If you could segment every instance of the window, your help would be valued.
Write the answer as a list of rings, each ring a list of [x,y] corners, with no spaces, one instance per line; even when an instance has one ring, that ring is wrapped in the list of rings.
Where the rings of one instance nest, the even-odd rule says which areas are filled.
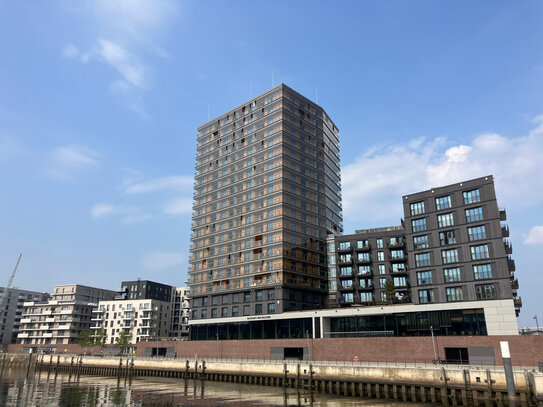
[[[455,263],[459,261],[458,256],[458,249],[452,249],[450,250],[443,250],[442,253],[442,258],[443,264]]]
[[[201,311],[201,319],[207,319],[207,309],[206,311],[205,309]]]
[[[395,287],[406,287],[407,285],[406,277],[402,276],[403,277],[395,277],[393,278],[393,282]]]
[[[379,274],[381,274],[381,275],[386,273],[386,269],[384,264],[379,264],[378,267]]]
[[[445,197],[440,197],[435,199],[436,207],[437,210],[442,210],[447,209],[451,207],[451,197],[449,196],[443,196]]]
[[[263,290],[259,290],[255,292],[257,302],[258,301],[263,299]]]
[[[340,242],[339,247],[340,250],[349,250],[351,249],[351,245],[350,242]]]
[[[192,313],[192,317],[193,321],[194,319],[198,319],[198,312],[197,310],[193,310]]]
[[[444,214],[438,215],[438,226],[439,228],[446,227],[454,225],[454,222],[453,213],[448,213]]]
[[[414,249],[417,250],[427,248],[429,247],[428,236],[429,235],[425,235],[421,236],[417,236],[413,237],[413,239]]]
[[[472,260],[484,259],[488,259],[489,257],[488,244],[483,244],[485,245],[472,246],[470,247]]]
[[[341,283],[342,287],[345,288],[351,288],[352,286],[353,281],[351,280],[342,280]]]
[[[244,305],[243,310],[243,315],[246,316],[250,314],[250,306],[248,305]]]
[[[463,300],[463,294],[462,287],[447,287],[446,290],[446,299],[448,302],[461,301]]]
[[[366,302],[370,302],[373,300],[372,293],[370,292],[361,292],[360,294],[360,298],[361,302],[366,303]]]
[[[244,302],[249,302],[251,301],[251,297],[250,292],[245,292],[244,295]]]
[[[340,267],[340,274],[343,276],[348,276],[352,275],[352,268],[350,267]]]
[[[446,283],[455,282],[461,281],[460,268],[456,267],[454,268],[445,268],[444,271],[444,280]]]
[[[475,241],[479,240],[486,239],[486,229],[484,225],[480,226],[472,227],[468,227],[468,233],[469,241]]]
[[[377,248],[383,248],[383,239],[378,239],[376,240]]]
[[[430,303],[434,302],[434,291],[431,289],[427,289],[425,290],[420,290],[418,291],[419,297],[419,303]]]
[[[366,252],[362,253],[358,253],[357,256],[359,261],[370,261],[370,254]]]
[[[363,275],[367,275],[371,274],[371,269],[369,265],[361,265],[363,266],[359,266],[358,270],[359,274]]]
[[[360,249],[365,248],[363,247],[368,247],[369,245],[368,241],[366,240],[361,240],[357,241],[357,248]]]
[[[463,196],[464,204],[467,205],[473,203],[480,202],[480,193],[479,189],[474,189],[476,190],[472,190],[464,192],[463,191]]]
[[[232,317],[236,317],[239,316],[239,307],[237,306],[233,306],[232,309]]]
[[[405,272],[405,264],[403,263],[393,263],[392,266],[392,272],[394,273],[401,272]]]
[[[417,215],[424,214],[425,213],[424,202],[425,201],[420,201],[422,202],[411,203],[410,206],[410,212],[413,217],[413,215]]]
[[[255,307],[255,314],[257,315],[261,315],[262,313],[262,304],[256,304]]]
[[[466,209],[465,212],[466,218],[466,222],[469,223],[483,220],[483,216],[482,207],[475,207],[477,208]]]
[[[386,282],[387,279],[385,278],[380,278],[379,280],[379,284],[380,288],[385,288]]]
[[[339,261],[343,263],[350,262],[351,262],[351,254],[343,254],[339,256]]]
[[[399,250],[391,250],[390,255],[391,253],[391,259],[403,259],[404,255],[404,251],[401,249]]]
[[[216,318],[218,317],[218,313],[217,308],[213,308],[211,311],[211,316],[212,318]]]
[[[268,309],[268,314],[275,313],[275,303],[268,303],[267,307]]]
[[[425,285],[432,284],[432,272],[430,271],[419,271],[421,272],[417,272],[417,281],[418,285]]]
[[[427,230],[426,219],[427,218],[423,218],[419,219],[416,219],[411,221],[412,225],[412,229],[414,233],[415,233]]]
[[[384,252],[380,251],[378,252],[377,253],[378,257],[378,261],[384,261]]]
[[[208,304],[208,297],[202,297],[202,306],[207,306]]]
[[[482,264],[480,265],[475,265],[473,266],[474,278],[475,280],[486,279],[492,278],[492,269],[491,264]]]
[[[431,264],[430,257],[430,253],[419,253],[421,254],[416,254],[415,257],[416,267],[423,267],[428,266]]]
[[[478,300],[483,300],[494,299],[498,296],[496,294],[496,290],[494,284],[487,284],[483,285],[477,285],[475,286],[476,292],[476,296]]]
[[[342,301],[345,303],[352,303],[354,299],[353,297],[353,293],[343,293],[342,296]]]
[[[223,307],[221,310],[221,317],[227,317],[228,315],[228,309],[227,307]]]
[[[456,244],[457,242],[454,229],[450,231],[439,232],[441,233],[439,234],[440,240],[440,245],[443,246],[452,244]]]

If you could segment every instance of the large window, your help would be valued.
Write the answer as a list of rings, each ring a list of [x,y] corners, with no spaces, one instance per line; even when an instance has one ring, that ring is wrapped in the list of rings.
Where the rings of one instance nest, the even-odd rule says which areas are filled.
[[[339,247],[340,250],[349,250],[351,248],[351,244],[348,240],[347,242],[340,242]]]
[[[422,218],[420,219],[415,219],[411,221],[412,223],[412,227],[413,233],[415,233],[427,230],[426,218]]]
[[[368,240],[358,240],[357,243],[357,248],[360,249],[364,248],[369,246],[369,244]]]
[[[418,285],[425,285],[432,284],[432,271],[419,271],[421,272],[417,272],[417,281]]]
[[[435,199],[436,205],[436,209],[438,210],[442,210],[447,209],[451,207],[451,197],[449,196],[443,196],[445,197],[440,197]]]
[[[429,247],[428,236],[429,235],[424,235],[420,236],[417,236],[413,237],[413,241],[414,247],[415,250],[424,249]]]
[[[487,259],[489,258],[489,253],[488,246],[489,245],[485,244],[484,245],[472,246],[470,247],[472,260]]]
[[[476,296],[478,300],[484,300],[493,299],[497,298],[496,290],[494,284],[486,284],[484,285],[477,285],[475,286],[476,292]]]
[[[353,293],[343,293],[342,296],[342,301],[345,303],[352,303],[354,299]]]
[[[357,257],[359,261],[370,261],[370,253],[366,252],[361,252],[363,253],[357,253]]]
[[[463,300],[463,292],[462,287],[447,287],[446,290],[446,298],[448,302],[461,301]]]
[[[475,265],[473,266],[474,278],[475,280],[486,279],[492,278],[492,269],[491,264],[481,264],[479,265]]]
[[[352,267],[340,267],[340,274],[343,276],[348,276],[352,275]]]
[[[402,259],[404,256],[404,251],[401,249],[397,250],[391,250],[390,255],[391,255],[391,259]]]
[[[450,230],[450,231],[439,232],[440,241],[440,245],[443,246],[457,243],[456,235],[454,230]]]
[[[463,192],[463,197],[464,203],[465,205],[473,203],[480,202],[480,193],[479,189],[476,189],[472,190]]]
[[[468,227],[468,233],[469,241],[475,241],[479,240],[486,239],[486,229],[484,225],[480,226],[472,227]]]
[[[460,268],[456,267],[452,268],[445,268],[444,271],[444,281],[447,283],[453,282],[457,282],[461,281],[461,279]]]
[[[434,291],[431,289],[426,289],[424,290],[420,290],[418,291],[419,297],[419,303],[430,303],[434,302]]]
[[[395,287],[405,287],[407,286],[407,282],[406,277],[402,276],[403,277],[395,277],[393,278],[393,282]]]
[[[379,274],[381,274],[381,275],[386,273],[386,268],[384,264],[379,264],[378,267]]]
[[[415,255],[416,267],[423,267],[428,266],[431,264],[430,257],[430,253],[421,253]]]
[[[449,213],[438,215],[438,226],[439,228],[446,227],[454,225],[454,223],[453,212]]]
[[[360,294],[360,298],[361,302],[371,302],[373,299],[372,293],[370,292],[361,292]]]
[[[482,207],[477,207],[475,208],[465,209],[466,221],[468,223],[469,223],[483,220],[483,216]]]
[[[410,206],[410,212],[412,216],[416,215],[425,214],[424,201],[420,201],[422,202],[411,203]]]
[[[364,275],[370,275],[371,273],[371,269],[369,265],[362,265],[358,267],[358,270],[359,274]]]
[[[455,263],[459,261],[458,254],[458,249],[452,249],[450,250],[443,250],[442,253],[442,258],[443,264]]]
[[[401,272],[405,272],[405,264],[403,263],[392,263],[392,272],[395,273]]]
[[[353,280],[346,279],[348,280],[342,280],[341,283],[342,287],[346,289],[351,288],[353,284]]]
[[[377,248],[383,248],[383,239],[379,238],[377,240],[376,238],[376,242]]]

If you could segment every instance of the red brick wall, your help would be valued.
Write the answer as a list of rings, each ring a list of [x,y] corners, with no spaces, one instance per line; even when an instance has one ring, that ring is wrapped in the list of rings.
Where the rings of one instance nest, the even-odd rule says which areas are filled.
[[[434,358],[431,337],[396,337],[392,338],[349,338],[333,339],[329,338],[309,340],[312,360],[329,360],[352,361],[356,355],[360,361],[421,362],[431,363]],[[224,358],[270,359],[270,347],[308,347],[308,339],[291,339],[289,340],[244,340],[218,341],[178,341],[142,342],[137,345],[137,354],[143,357],[146,347],[173,347],[179,358],[197,356],[201,358],[215,358],[219,355]],[[502,365],[500,345],[500,341],[508,341],[513,365],[518,366],[534,366],[539,362],[543,362],[543,336],[532,335],[528,336],[483,336],[435,337],[437,351],[439,358],[444,359],[444,347],[493,347],[497,365]]]

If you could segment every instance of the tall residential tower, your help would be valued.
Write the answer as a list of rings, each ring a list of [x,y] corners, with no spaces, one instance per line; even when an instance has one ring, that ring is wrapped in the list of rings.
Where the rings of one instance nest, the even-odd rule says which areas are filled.
[[[189,281],[192,314],[190,324],[198,337],[196,326],[211,322],[238,325],[250,316],[281,313],[285,311],[321,308],[325,306],[328,287],[326,248],[327,235],[341,233],[342,227],[338,129],[322,108],[285,85],[281,84],[201,126],[198,136]]]

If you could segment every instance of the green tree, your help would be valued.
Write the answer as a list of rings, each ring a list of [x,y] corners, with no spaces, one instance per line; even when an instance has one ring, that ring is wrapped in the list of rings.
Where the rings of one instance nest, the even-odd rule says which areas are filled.
[[[79,335],[77,341],[78,344],[83,347],[86,347],[94,345],[94,338],[91,336],[93,335],[91,330],[82,330]]]
[[[392,304],[396,297],[395,296],[396,292],[395,287],[393,281],[389,278],[386,279],[385,286],[384,285],[386,299],[388,304]]]
[[[122,348],[126,348],[130,346],[129,330],[122,330],[119,336],[116,340],[116,344],[120,347]]]
[[[100,329],[94,332],[94,345],[98,345],[101,346],[105,344],[106,343],[107,335],[105,330],[104,329]]]

